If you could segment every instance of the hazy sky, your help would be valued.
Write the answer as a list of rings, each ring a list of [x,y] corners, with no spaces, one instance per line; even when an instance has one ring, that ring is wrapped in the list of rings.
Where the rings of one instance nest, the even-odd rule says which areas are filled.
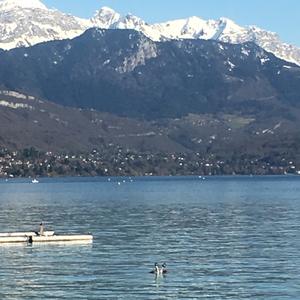
[[[97,9],[103,6],[108,6],[122,14],[131,13],[138,16],[151,23],[192,16],[198,16],[207,19],[215,19],[221,17],[227,17],[233,20],[240,25],[256,25],[262,28],[278,33],[283,41],[291,43],[300,46],[300,35],[299,31],[300,25],[300,0],[42,0],[42,2],[51,8],[56,8],[60,10],[80,17],[87,18],[91,17]]]

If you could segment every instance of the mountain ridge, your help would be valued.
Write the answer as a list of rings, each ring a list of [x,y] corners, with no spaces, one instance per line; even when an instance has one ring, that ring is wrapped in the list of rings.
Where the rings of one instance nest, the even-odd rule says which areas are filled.
[[[300,65],[300,49],[294,46],[281,42],[280,38],[275,33],[263,30],[255,26],[242,27],[236,24],[232,20],[225,18],[221,18],[218,20],[204,20],[198,17],[194,17],[154,24],[149,24],[140,18],[131,14],[123,16],[108,7],[104,7],[97,11],[93,17],[89,19],[82,19],[71,15],[65,14],[57,10],[49,9],[39,0],[2,0],[0,3],[0,48],[7,50],[19,47],[26,47],[34,45],[41,42],[71,38],[78,36],[91,27],[98,27],[106,29],[133,29],[141,32],[152,40],[157,41],[188,39],[211,39],[236,44],[252,41],[266,50],[283,59]],[[19,22],[15,20],[23,20]]]
[[[20,48],[0,53],[0,86],[35,95],[62,105],[94,109],[126,116],[151,119],[169,117],[174,118],[190,113],[228,111],[232,110],[243,112],[250,110],[256,113],[278,110],[283,106],[287,107],[299,105],[298,101],[300,68],[293,64],[281,60],[253,43],[236,44],[236,45],[210,40],[187,40],[160,42],[154,42],[139,32],[131,30],[93,29],[88,30],[82,35],[71,40],[48,42],[28,48]]]

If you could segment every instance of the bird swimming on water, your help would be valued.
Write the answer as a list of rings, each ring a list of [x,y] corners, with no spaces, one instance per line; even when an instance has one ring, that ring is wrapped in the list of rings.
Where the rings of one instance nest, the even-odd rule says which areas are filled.
[[[155,263],[154,266],[153,270],[150,271],[150,273],[158,275],[162,275],[167,273],[166,264],[167,263],[163,263],[161,266],[161,268],[158,263]]]
[[[167,272],[166,263],[163,263],[161,269],[162,274],[168,273]]]

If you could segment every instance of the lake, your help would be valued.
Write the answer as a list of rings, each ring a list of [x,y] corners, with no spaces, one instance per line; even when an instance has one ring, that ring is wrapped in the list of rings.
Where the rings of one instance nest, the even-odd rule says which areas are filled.
[[[267,300],[300,299],[300,177],[287,176],[283,177],[205,177],[127,178],[83,178],[41,179],[39,184],[32,184],[29,179],[0,181],[0,232],[38,230],[39,222],[44,221],[47,227],[59,233],[94,233],[93,245],[13,245],[0,247],[0,299],[223,299],[262,299]],[[167,263],[168,275],[156,277],[149,273],[155,263]]]

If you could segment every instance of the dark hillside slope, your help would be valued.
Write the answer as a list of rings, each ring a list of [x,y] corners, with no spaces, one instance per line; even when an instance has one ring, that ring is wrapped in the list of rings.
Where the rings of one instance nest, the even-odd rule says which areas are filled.
[[[66,106],[85,108],[91,108],[124,116],[152,119],[168,117],[174,118],[193,113],[230,113],[253,114],[264,117],[268,115],[276,116],[283,112],[287,114],[295,107],[299,107],[300,83],[300,67],[281,60],[252,43],[233,45],[213,41],[197,40],[172,41],[161,43],[156,43],[148,39],[140,33],[130,30],[108,30],[90,29],[81,36],[72,40],[43,43],[30,48],[22,48],[0,53],[0,85],[4,88],[32,94]]]

